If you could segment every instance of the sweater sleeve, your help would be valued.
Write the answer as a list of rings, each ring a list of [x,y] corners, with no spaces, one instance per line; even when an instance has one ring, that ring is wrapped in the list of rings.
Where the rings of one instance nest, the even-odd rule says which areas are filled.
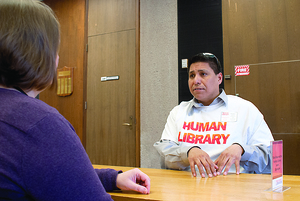
[[[105,189],[105,190],[109,192],[109,191],[118,190],[117,186],[116,185],[116,179],[118,174],[121,173],[122,173],[122,171],[118,171],[111,169],[95,169],[96,172],[101,182]]]
[[[32,199],[37,200],[54,200],[58,201],[62,200],[66,201],[70,200],[85,200],[89,201],[100,200],[112,200],[110,195],[106,193],[106,190],[112,190],[116,188],[116,184],[117,171],[111,170],[95,170],[92,165],[81,143],[72,126],[60,115],[49,114],[26,132],[28,136],[23,149],[22,170],[22,174],[25,190]]]

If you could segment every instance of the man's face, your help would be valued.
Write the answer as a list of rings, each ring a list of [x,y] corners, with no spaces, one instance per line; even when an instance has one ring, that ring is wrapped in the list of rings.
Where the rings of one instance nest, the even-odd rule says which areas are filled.
[[[215,98],[219,95],[219,85],[221,84],[222,80],[222,73],[220,73],[216,75],[208,63],[204,62],[199,62],[191,64],[189,72],[189,78],[188,83],[191,94],[201,103],[206,106],[210,105]]]

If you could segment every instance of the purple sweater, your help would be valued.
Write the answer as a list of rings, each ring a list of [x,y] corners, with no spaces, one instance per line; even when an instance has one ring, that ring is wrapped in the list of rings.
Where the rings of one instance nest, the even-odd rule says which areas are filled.
[[[72,200],[112,200],[110,195],[105,192],[117,189],[116,184],[117,171],[110,169],[94,169],[79,139],[70,123],[55,109],[41,101],[27,96],[16,91],[0,88],[0,200],[42,200],[57,201],[61,200],[65,201]]]

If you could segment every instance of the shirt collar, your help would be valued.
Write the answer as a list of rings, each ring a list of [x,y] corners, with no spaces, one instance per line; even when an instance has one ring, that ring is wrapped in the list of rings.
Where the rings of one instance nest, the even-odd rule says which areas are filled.
[[[222,102],[225,104],[226,107],[228,104],[228,99],[226,94],[224,90],[222,89],[220,89],[220,93],[218,97],[217,96],[209,106],[212,106]],[[195,107],[205,107],[202,103],[198,103],[196,99],[194,98],[193,97],[192,104]]]

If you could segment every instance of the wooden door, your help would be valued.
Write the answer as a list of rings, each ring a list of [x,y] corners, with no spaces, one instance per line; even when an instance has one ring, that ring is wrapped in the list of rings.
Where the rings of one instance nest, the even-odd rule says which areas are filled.
[[[136,137],[136,125],[137,121],[136,112],[136,51],[136,7],[135,0],[89,0],[88,45],[87,78],[87,92],[86,137],[86,150],[93,164],[100,164],[130,166],[138,166],[139,157],[137,148],[139,143],[139,138]]]

